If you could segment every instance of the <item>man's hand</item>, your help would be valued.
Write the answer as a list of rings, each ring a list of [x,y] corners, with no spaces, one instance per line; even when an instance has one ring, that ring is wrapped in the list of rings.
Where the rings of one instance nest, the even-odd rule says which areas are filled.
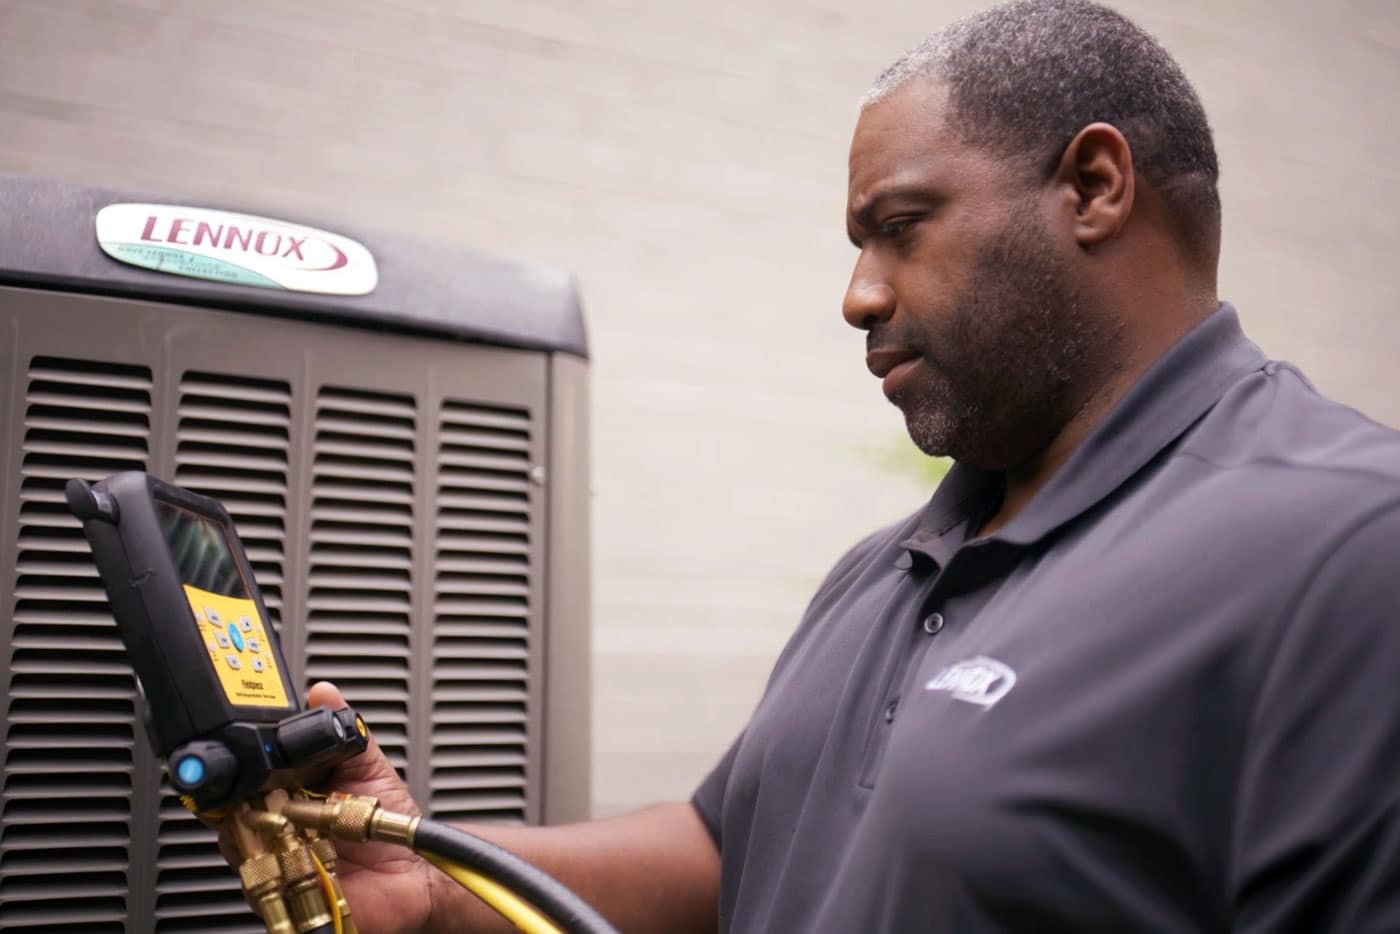
[[[338,857],[336,870],[358,929],[377,934],[415,934],[425,929],[431,916],[430,875],[436,870],[406,847],[380,843],[359,844],[335,841]],[[386,810],[417,815],[421,812],[371,733],[367,749],[360,755],[340,764],[328,779],[328,786],[339,792],[377,797]],[[322,681],[310,688],[308,706],[338,709],[348,706],[336,687]],[[237,854],[229,828],[223,827],[220,834],[220,848],[231,865],[237,866]]]
[[[709,832],[689,802],[671,802],[602,820],[548,827],[474,826],[464,828],[538,866],[592,904],[623,931],[675,934],[714,932],[718,921],[719,854]],[[514,928],[491,909],[406,848],[380,843],[354,844],[337,841],[337,872],[359,930],[376,934],[421,934],[428,931],[506,932]],[[420,811],[371,734],[367,751],[337,767],[326,784],[329,790],[376,797],[386,810],[417,815]],[[309,705],[337,709],[347,705],[335,686],[320,682],[309,691]],[[238,865],[231,829],[222,827],[219,844],[227,860]]]

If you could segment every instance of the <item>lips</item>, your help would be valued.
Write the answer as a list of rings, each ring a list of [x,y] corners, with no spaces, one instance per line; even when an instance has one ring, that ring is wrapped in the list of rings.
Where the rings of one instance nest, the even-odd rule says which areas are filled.
[[[874,349],[868,352],[866,358],[867,367],[874,376],[883,379],[896,367],[905,362],[917,358],[918,354],[913,351],[901,348]]]

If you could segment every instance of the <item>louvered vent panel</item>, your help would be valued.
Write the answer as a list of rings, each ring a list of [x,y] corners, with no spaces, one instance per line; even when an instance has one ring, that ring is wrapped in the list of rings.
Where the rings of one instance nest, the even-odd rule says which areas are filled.
[[[436,499],[431,762],[431,813],[438,820],[522,821],[526,818],[527,706],[529,682],[529,644],[532,492],[530,482],[532,431],[529,411],[447,401],[440,416]]]
[[[326,386],[318,393],[315,412],[307,616],[307,680],[335,680],[353,705],[370,722],[385,753],[401,774],[406,774],[409,719],[410,621],[416,416],[413,397]]]
[[[0,913],[5,931],[121,932],[124,928],[136,721],[134,680],[78,522],[66,510],[62,488],[69,477],[95,480],[122,470],[145,469],[149,445],[152,379],[147,368],[36,356],[28,372],[19,503],[13,643],[8,646],[11,680],[4,751],[3,820],[0,824]]]
[[[275,627],[280,628],[284,566],[291,411],[291,395],[288,383],[212,373],[188,372],[181,378],[179,397],[174,483],[221,501],[234,520]],[[257,932],[263,929],[242,898],[239,881],[218,853],[216,835],[186,811],[168,784],[163,784],[157,841],[156,932]]]

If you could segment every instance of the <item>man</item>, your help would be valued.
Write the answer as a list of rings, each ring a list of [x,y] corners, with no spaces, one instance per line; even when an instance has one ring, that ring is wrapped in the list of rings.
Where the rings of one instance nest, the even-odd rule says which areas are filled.
[[[1005,5],[960,23],[914,49],[882,75],[862,109],[851,149],[847,229],[859,253],[842,312],[867,337],[867,362],[925,452],[954,457],[956,466],[925,508],[858,544],[827,577],[782,655],[753,719],[692,800],[571,827],[482,829],[571,886],[627,931],[945,931],[1398,931],[1400,920],[1400,442],[1395,434],[1318,395],[1293,368],[1270,361],[1243,336],[1234,311],[1215,297],[1220,218],[1214,145],[1198,98],[1165,50],[1117,14],[1080,0]],[[483,930],[499,921],[415,858],[393,848],[346,847],[341,873],[364,931]],[[405,810],[413,805],[377,749],[338,771],[334,784]],[[312,703],[340,704],[332,687],[317,686]]]

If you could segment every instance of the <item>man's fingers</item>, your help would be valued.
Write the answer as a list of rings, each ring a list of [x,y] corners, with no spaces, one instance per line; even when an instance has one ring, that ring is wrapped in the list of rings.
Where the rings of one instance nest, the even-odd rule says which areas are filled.
[[[337,710],[348,706],[339,690],[333,683],[325,681],[317,681],[309,690],[307,699],[309,707],[324,707],[333,710]]]
[[[367,723],[370,728],[367,748],[362,754],[338,764],[328,779],[329,784],[363,794],[382,795],[402,787],[397,774],[382,752],[373,733],[372,725]],[[338,688],[332,682],[320,681],[310,687],[307,698],[309,707],[324,707],[335,710],[349,706]]]

